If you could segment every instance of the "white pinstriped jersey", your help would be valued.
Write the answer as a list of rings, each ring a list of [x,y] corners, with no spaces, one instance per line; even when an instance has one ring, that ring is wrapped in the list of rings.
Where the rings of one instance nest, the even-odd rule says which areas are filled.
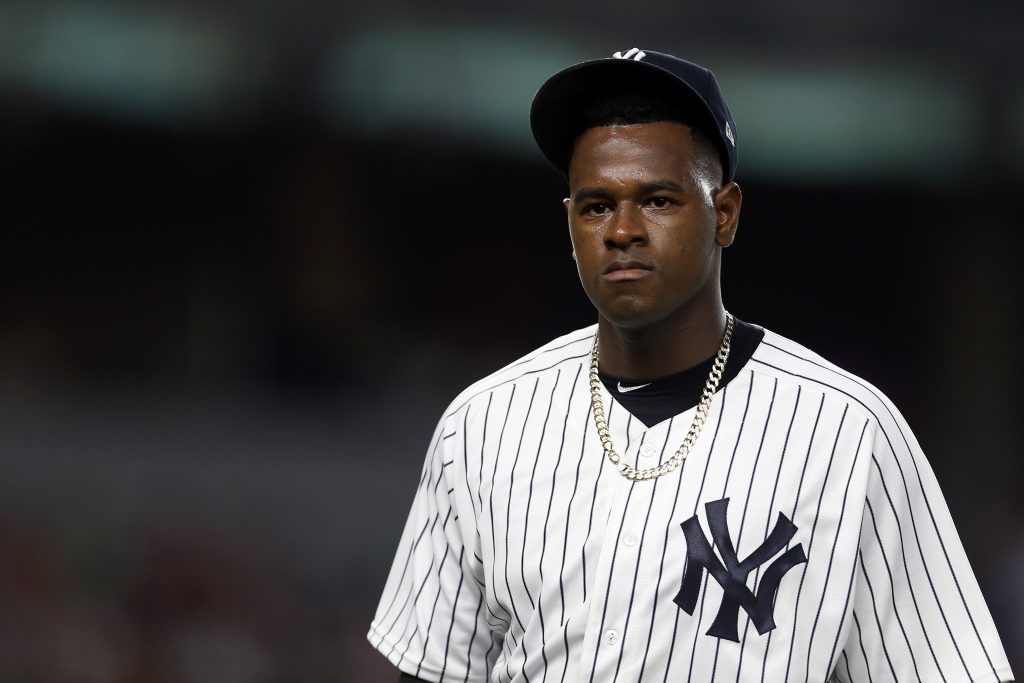
[[[718,391],[699,442],[679,470],[653,481],[631,483],[607,463],[593,425],[587,375],[594,326],[561,337],[470,387],[453,402],[434,434],[410,514],[368,638],[399,669],[429,681],[635,682],[642,681],[1004,681],[1012,678],[1005,654],[930,467],[902,417],[880,391],[770,330],[738,376]],[[638,469],[671,458],[691,424],[694,408],[648,429],[602,389],[614,445]],[[784,519],[792,521],[796,531],[774,538]],[[683,597],[684,572],[697,592]],[[781,563],[782,556],[807,556],[804,563]],[[702,534],[713,557],[698,554]]]

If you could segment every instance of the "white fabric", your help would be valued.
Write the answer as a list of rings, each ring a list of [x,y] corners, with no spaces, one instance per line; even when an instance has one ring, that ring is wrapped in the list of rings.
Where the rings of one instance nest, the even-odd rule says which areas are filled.
[[[1011,681],[1005,654],[930,467],[901,415],[879,391],[770,330],[738,377],[717,392],[706,428],[682,469],[654,481],[632,483],[621,477],[604,458],[591,418],[587,369],[594,327],[562,337],[471,386],[452,403],[433,436],[415,500],[368,638],[398,669],[429,681],[825,681]],[[728,532],[740,561],[764,542],[782,512],[798,529],[787,547],[801,545],[809,560],[782,575],[774,605],[774,629],[760,635],[743,609],[738,612],[738,642],[706,635],[723,601],[723,588],[706,573],[692,617],[675,604],[688,554],[681,523],[695,514],[706,539],[712,540],[704,505],[728,497]],[[672,456],[690,425],[693,409],[648,429],[603,391],[614,445],[628,462],[645,469]],[[746,584],[754,593],[769,561],[750,572]]]

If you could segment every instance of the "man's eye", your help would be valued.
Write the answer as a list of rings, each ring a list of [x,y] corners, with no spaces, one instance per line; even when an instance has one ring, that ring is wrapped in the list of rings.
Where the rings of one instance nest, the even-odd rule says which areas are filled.
[[[601,215],[607,213],[610,209],[609,205],[602,203],[594,203],[588,205],[584,207],[584,213],[587,214]]]
[[[671,200],[665,197],[654,197],[648,200],[648,204],[656,208],[664,208],[669,206],[673,203]]]

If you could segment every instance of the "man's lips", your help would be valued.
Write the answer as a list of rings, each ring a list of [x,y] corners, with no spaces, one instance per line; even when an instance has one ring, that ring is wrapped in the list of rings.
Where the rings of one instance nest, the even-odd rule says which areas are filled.
[[[604,271],[603,276],[607,281],[618,282],[638,280],[647,277],[653,269],[653,266],[644,262],[636,260],[630,260],[628,261],[616,261],[609,265]]]

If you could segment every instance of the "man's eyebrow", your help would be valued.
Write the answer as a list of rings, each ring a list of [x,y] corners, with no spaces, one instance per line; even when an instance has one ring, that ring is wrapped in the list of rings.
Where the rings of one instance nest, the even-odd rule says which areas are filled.
[[[680,193],[685,193],[686,189],[677,182],[669,179],[659,179],[653,181],[641,184],[638,188],[639,193],[643,195],[649,194],[660,191],[670,191]],[[586,187],[579,188],[572,199],[577,202],[589,199],[612,199],[613,196],[611,192],[600,187]]]
[[[586,186],[577,190],[577,191],[573,196],[573,201],[578,202],[588,199],[598,198],[601,199],[611,199],[612,197],[611,192],[599,187],[586,187]]]
[[[646,194],[654,192],[666,190],[681,193],[685,192],[685,188],[677,182],[667,179],[660,179],[641,185],[640,190],[642,194]]]

